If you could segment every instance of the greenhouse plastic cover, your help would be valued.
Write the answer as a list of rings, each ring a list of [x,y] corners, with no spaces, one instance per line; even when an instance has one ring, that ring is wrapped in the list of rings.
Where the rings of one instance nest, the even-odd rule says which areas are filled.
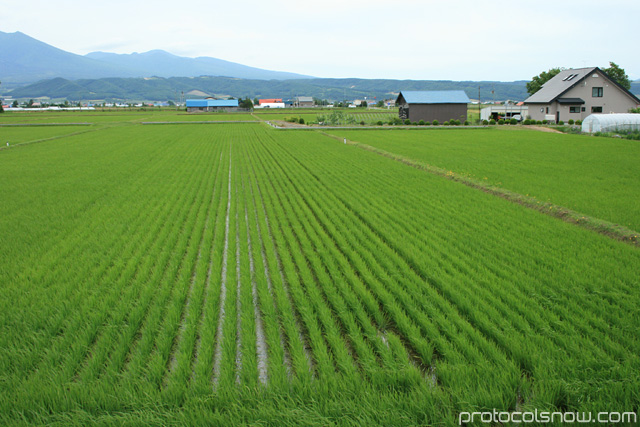
[[[640,130],[640,114],[624,113],[618,114],[593,114],[586,117],[582,123],[582,133],[605,132],[610,132],[620,130]]]

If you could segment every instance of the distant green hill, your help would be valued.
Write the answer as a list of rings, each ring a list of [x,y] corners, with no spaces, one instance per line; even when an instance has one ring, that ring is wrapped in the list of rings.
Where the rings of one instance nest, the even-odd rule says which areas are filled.
[[[216,96],[279,98],[292,98],[298,96],[310,96],[334,101],[360,99],[393,99],[400,90],[464,90],[470,98],[483,101],[506,100],[521,101],[528,97],[525,81],[497,82],[366,79],[349,78],[343,79],[313,78],[292,73],[264,70],[209,57],[191,58],[180,57],[161,50],[156,50],[144,53],[120,54],[97,52],[82,56],[63,51],[19,32],[5,33],[0,31],[0,67],[1,95],[17,98],[32,98],[45,97],[75,101],[99,100],[140,101],[175,101],[192,96],[188,92],[197,91]],[[640,80],[632,83],[631,92],[640,96]]]
[[[39,97],[64,98],[71,101],[92,100],[120,100],[177,101],[184,93],[184,98],[190,98],[189,92],[196,90],[215,96],[225,96],[258,98],[292,98],[298,96],[308,96],[335,101],[367,98],[380,100],[394,98],[400,90],[464,90],[470,98],[477,99],[479,87],[481,101],[504,100],[524,100],[527,96],[524,81],[516,82],[474,82],[436,81],[368,79],[306,79],[284,80],[254,80],[224,77],[181,77],[165,78],[156,77],[152,78],[112,78],[69,80],[59,78],[43,81],[4,93],[15,98],[35,98]]]

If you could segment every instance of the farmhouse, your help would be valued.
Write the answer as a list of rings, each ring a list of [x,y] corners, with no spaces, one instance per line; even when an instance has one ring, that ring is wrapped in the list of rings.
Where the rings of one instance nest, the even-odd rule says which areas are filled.
[[[238,100],[218,100],[210,99],[198,100],[192,99],[186,101],[187,112],[203,112],[226,111],[237,111],[238,107]]]
[[[435,120],[442,122],[454,119],[463,121],[467,119],[467,105],[470,101],[468,97],[464,91],[401,91],[397,97],[396,104],[399,108],[399,117],[404,120],[408,119],[413,122],[418,122],[423,119],[426,122],[431,122]]]
[[[597,67],[564,70],[544,84],[540,90],[525,100],[525,104],[528,108],[528,115],[535,120],[566,121],[570,119],[577,120],[583,120],[592,113],[626,113],[633,108],[637,108],[640,104],[640,100],[634,95],[607,76],[608,75]]]
[[[303,96],[298,97],[294,98],[294,106],[297,107],[313,107],[314,105],[313,97]]]

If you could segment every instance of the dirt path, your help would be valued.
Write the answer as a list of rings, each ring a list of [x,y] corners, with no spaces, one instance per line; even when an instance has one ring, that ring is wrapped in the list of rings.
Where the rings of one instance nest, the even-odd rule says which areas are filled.
[[[564,133],[557,130],[546,127],[540,126],[528,126],[529,129],[543,132],[552,133],[556,133],[561,134]]]

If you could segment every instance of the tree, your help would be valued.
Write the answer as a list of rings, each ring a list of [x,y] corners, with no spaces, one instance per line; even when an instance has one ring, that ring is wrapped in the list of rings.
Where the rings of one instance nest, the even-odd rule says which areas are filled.
[[[342,124],[345,119],[345,114],[341,111],[337,110],[333,110],[328,118],[328,121],[331,125],[335,125]]]
[[[12,105],[13,108],[17,108],[19,105],[18,101],[16,100],[15,99]]]
[[[613,80],[619,84],[626,89],[630,91],[631,85],[631,81],[630,83],[629,77],[626,73],[624,69],[620,68],[618,65],[613,62],[609,62],[609,68],[604,68],[603,71]]]
[[[544,84],[565,69],[563,68],[557,67],[543,72],[539,75],[532,78],[532,81],[526,84],[527,92],[532,95],[541,89]]]
[[[254,104],[253,103],[249,97],[244,98],[246,99],[240,99],[239,102],[239,108],[248,110],[253,109]]]

